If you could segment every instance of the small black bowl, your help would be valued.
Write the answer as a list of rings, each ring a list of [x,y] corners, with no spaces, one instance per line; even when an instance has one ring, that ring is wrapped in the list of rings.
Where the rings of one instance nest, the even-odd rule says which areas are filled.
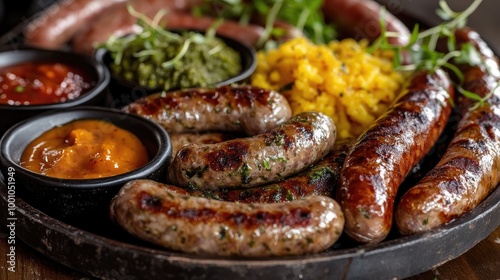
[[[6,67],[28,62],[58,62],[77,67],[88,73],[90,78],[95,82],[93,88],[76,98],[65,102],[40,105],[24,105],[16,106],[0,104],[0,113],[2,116],[0,119],[0,135],[2,135],[9,127],[18,122],[43,112],[50,110],[67,108],[86,105],[84,106],[104,105],[107,101],[109,91],[108,88],[110,80],[110,74],[108,69],[101,62],[97,62],[93,57],[83,55],[64,51],[54,50],[37,49],[19,46],[19,49],[6,49],[0,52],[0,69]]]
[[[170,138],[165,130],[158,125],[144,118],[124,113],[115,109],[100,107],[85,106],[79,108],[50,111],[33,117],[15,125],[6,132],[0,141],[0,170],[5,177],[14,177],[16,185],[16,193],[35,207],[60,220],[77,219],[85,220],[100,215],[107,215],[109,204],[111,199],[125,183],[133,179],[145,178],[155,180],[163,180],[172,154]],[[46,176],[33,172],[20,166],[20,158],[27,145],[44,132],[72,121],[81,119],[96,119],[108,121],[135,134],[146,147],[150,161],[143,167],[126,173],[110,177],[94,179],[63,179]],[[10,171],[13,176],[6,176]]]
[[[126,80],[114,74],[109,66],[112,62],[111,56],[107,49],[101,48],[96,50],[95,54],[96,60],[107,66],[111,73],[110,89],[112,98],[111,107],[120,108],[136,100],[153,93],[163,92],[163,88],[152,88],[143,86]],[[231,48],[240,53],[241,57],[241,71],[238,75],[211,85],[212,87],[216,87],[245,81],[256,69],[256,49],[231,38],[219,35],[215,35],[222,40]],[[205,31],[193,30],[169,30],[170,32],[179,33],[186,31],[200,32],[202,35]],[[173,88],[172,90],[178,90],[178,88]]]

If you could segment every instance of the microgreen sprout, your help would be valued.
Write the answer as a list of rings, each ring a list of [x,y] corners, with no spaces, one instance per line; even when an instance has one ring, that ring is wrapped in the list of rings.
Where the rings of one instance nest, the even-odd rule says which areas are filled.
[[[193,14],[197,16],[204,15],[216,16],[220,18],[236,20],[241,24],[246,25],[254,21],[265,26],[265,30],[257,45],[259,48],[277,45],[277,42],[270,38],[281,38],[285,33],[283,29],[275,25],[278,20],[282,20],[294,26],[297,30],[301,31],[315,43],[325,43],[330,41],[335,38],[336,34],[332,25],[326,24],[322,12],[322,8],[324,0],[295,0],[291,1],[281,0],[255,0],[251,1],[241,0],[204,0],[202,4],[193,9]]]
[[[386,25],[382,15],[380,20],[381,30],[381,36],[372,44],[368,50],[372,52],[377,49],[387,50],[391,50],[395,52],[393,63],[396,69],[403,71],[412,71],[422,69],[433,71],[441,67],[445,67],[453,71],[460,79],[461,75],[457,68],[448,62],[453,59],[459,59],[472,65],[476,65],[481,62],[476,50],[470,46],[464,46],[460,50],[456,50],[454,44],[455,40],[454,35],[454,30],[465,26],[467,21],[468,16],[474,12],[483,0],[476,0],[465,10],[461,12],[453,12],[444,0],[439,1],[440,8],[437,13],[445,22],[429,29],[420,31],[420,26],[416,24],[411,33],[410,39],[408,44],[404,46],[397,46],[393,45],[389,42],[389,38],[399,37],[398,33],[386,31]],[[448,38],[449,53],[442,53],[436,50],[438,42],[442,38]],[[408,55],[411,59],[411,64],[403,64],[404,55]]]
[[[166,30],[160,23],[161,19],[168,13],[161,8],[152,20],[136,10],[129,4],[127,7],[128,13],[137,19],[137,24],[143,29],[141,33],[120,37],[112,36],[104,43],[104,47],[114,53],[114,58],[113,62],[117,65],[121,63],[125,49],[133,45],[143,45],[143,49],[133,54],[133,56],[141,61],[148,59],[148,57],[153,57],[157,61],[163,61],[165,54],[156,47],[160,45],[168,44],[169,40],[174,40],[178,41],[182,39],[182,35]],[[201,44],[208,40],[215,38],[215,32],[222,22],[222,20],[217,20],[207,31],[205,35],[194,32],[189,33],[189,36],[183,42],[178,53],[172,58],[161,63],[162,67],[169,69],[181,61],[188,51],[191,44]],[[216,45],[209,53],[216,53],[218,50]]]

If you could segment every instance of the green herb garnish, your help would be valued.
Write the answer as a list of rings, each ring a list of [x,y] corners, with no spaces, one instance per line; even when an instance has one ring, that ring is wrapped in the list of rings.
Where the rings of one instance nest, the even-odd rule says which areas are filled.
[[[305,36],[309,38],[316,43],[325,43],[334,39],[337,35],[333,27],[325,23],[324,17],[322,12],[323,0],[296,0],[292,1],[280,0],[255,0],[251,1],[239,0],[205,0],[203,4],[193,10],[194,15],[214,15],[226,19],[238,20],[240,24],[249,24],[251,19],[256,16],[265,19],[265,33],[260,39],[258,43],[259,48],[269,43],[271,45],[275,42],[268,40],[273,36],[278,38],[284,35],[284,30],[275,26],[276,20],[282,20],[292,25],[299,30],[303,32]]]
[[[456,29],[466,26],[468,18],[477,8],[481,4],[482,0],[475,0],[468,8],[461,12],[455,12],[451,10],[445,0],[440,0],[439,3],[440,8],[436,12],[445,22],[426,30],[420,31],[418,23],[415,25],[410,37],[409,43],[404,46],[396,46],[389,43],[389,38],[399,36],[399,34],[386,31],[386,25],[381,16],[381,36],[369,47],[368,51],[372,52],[376,50],[388,50],[394,52],[393,65],[396,70],[405,71],[428,70],[432,72],[440,68],[446,68],[452,72],[458,79],[458,84],[463,83],[463,73],[453,64],[449,61],[454,60],[455,63],[472,65],[470,66],[484,64],[479,53],[472,44],[463,44],[459,50],[456,49],[454,33]],[[466,91],[458,86],[459,91],[465,96],[481,103],[487,100],[475,93]],[[437,50],[438,40],[446,40],[448,52],[444,53]],[[411,58],[410,64],[403,64],[405,55]]]
[[[237,51],[226,45],[222,39],[215,37],[215,32],[223,20],[218,20],[206,31],[204,35],[197,32],[186,31],[177,33],[166,30],[164,24],[169,19],[164,10],[160,10],[152,20],[135,10],[132,6],[127,5],[128,12],[137,19],[137,23],[143,30],[139,33],[120,37],[112,36],[103,44],[99,46],[108,50],[113,61],[110,65],[113,74],[133,83],[137,83],[148,88],[162,88],[166,90],[194,87],[206,87],[238,75],[241,71],[241,56]]]
[[[393,63],[397,69],[405,71],[410,71],[422,69],[433,70],[442,67],[454,68],[448,61],[455,58],[459,59],[472,65],[476,65],[481,62],[476,50],[472,47],[464,47],[459,50],[455,50],[454,45],[454,30],[466,26],[468,16],[474,12],[483,0],[475,0],[467,9],[462,12],[453,12],[444,0],[439,0],[440,8],[437,12],[445,22],[424,31],[420,31],[418,23],[415,25],[408,44],[404,46],[395,46],[389,43],[389,38],[400,36],[399,34],[387,31],[385,22],[381,18],[381,36],[370,46],[369,51],[373,51],[377,49],[390,50],[395,52]],[[448,38],[450,52],[446,53],[442,53],[436,50],[437,43],[440,38]],[[412,64],[402,65],[403,57],[405,53],[410,55],[412,59]],[[455,72],[456,69],[450,69]]]

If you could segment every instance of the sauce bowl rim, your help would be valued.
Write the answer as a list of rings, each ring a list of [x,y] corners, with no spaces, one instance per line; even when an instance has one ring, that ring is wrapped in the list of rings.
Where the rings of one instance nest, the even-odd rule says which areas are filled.
[[[107,66],[102,62],[91,56],[62,50],[43,49],[31,47],[21,47],[14,49],[0,51],[0,64],[2,64],[2,57],[7,57],[7,59],[12,59],[12,56],[19,56],[20,58],[16,60],[16,63],[0,65],[0,67],[11,66],[21,63],[42,61],[47,62],[59,62],[63,63],[67,61],[71,62],[71,65],[78,66],[78,62],[87,62],[88,66],[94,69],[97,77],[98,78],[94,86],[83,94],[73,99],[64,102],[44,104],[26,105],[16,105],[0,104],[0,111],[7,110],[11,111],[15,110],[36,111],[49,110],[53,109],[74,107],[79,105],[84,104],[97,96],[106,90],[111,80],[111,74]]]
[[[145,118],[123,112],[117,109],[95,106],[83,106],[75,108],[68,108],[53,110],[40,114],[20,122],[8,129],[4,134],[0,140],[0,162],[5,168],[14,167],[16,174],[21,174],[27,180],[37,182],[44,185],[55,186],[59,188],[79,189],[94,188],[104,188],[119,184],[124,184],[131,180],[145,178],[151,173],[166,167],[172,156],[172,146],[169,135],[166,130],[157,124]],[[102,116],[111,116],[110,119],[105,119],[120,127],[127,130],[135,135],[144,143],[143,137],[131,131],[124,125],[118,125],[115,123],[118,118],[131,119],[145,129],[149,130],[155,135],[156,139],[154,139],[158,146],[155,154],[150,156],[148,163],[137,169],[124,173],[113,176],[89,179],[66,179],[47,176],[29,170],[21,166],[18,161],[12,154],[13,151],[9,150],[18,135],[29,126],[46,121],[52,118],[59,117],[56,123],[50,123],[51,127],[82,119],[96,119],[103,120]],[[28,143],[32,141],[41,134],[47,131],[47,128],[34,134],[27,142]],[[82,117],[78,114],[87,114],[86,117]],[[94,114],[93,118],[88,114]]]

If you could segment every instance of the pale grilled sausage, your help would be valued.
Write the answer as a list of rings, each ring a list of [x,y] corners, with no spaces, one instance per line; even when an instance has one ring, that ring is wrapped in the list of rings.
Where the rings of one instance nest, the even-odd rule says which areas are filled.
[[[179,150],[168,170],[168,181],[173,184],[182,187],[216,190],[224,188],[251,187],[268,183],[298,173],[327,155],[332,149],[336,139],[336,126],[329,116],[317,112],[305,112],[295,116],[275,129],[268,132],[251,137],[231,140],[218,144],[198,145],[189,145]]]
[[[338,194],[338,200],[342,207],[346,220],[345,232],[356,241],[367,243],[376,243],[385,239],[392,226],[395,198],[399,186],[412,169],[427,153],[434,145],[445,127],[451,111],[451,100],[453,96],[453,89],[452,84],[445,72],[437,69],[434,73],[420,72],[414,75],[405,93],[359,138],[347,156],[340,177],[340,186]]]
[[[259,134],[272,129],[289,119],[292,115],[290,107],[285,97],[277,92],[246,85],[233,85],[229,86],[223,86],[213,89],[190,89],[149,95],[122,108],[125,112],[142,116],[162,125],[169,133],[178,133],[208,131],[218,131],[243,132],[249,135]]]
[[[464,76],[463,88],[482,97],[489,97],[484,105],[472,108],[473,101],[464,97],[458,99],[458,107],[462,109],[463,117],[459,123],[454,136],[445,153],[437,164],[422,180],[403,195],[398,205],[395,217],[397,227],[402,234],[410,234],[427,231],[447,223],[469,211],[478,205],[482,201],[496,188],[500,181],[500,70],[497,58],[477,33],[466,28],[455,31],[455,37],[459,48],[466,43],[470,43],[478,50],[482,57],[483,63],[476,66],[458,64],[462,71]]]
[[[136,237],[173,250],[202,255],[258,257],[299,255],[320,252],[332,246],[341,234],[344,222],[342,213],[337,203],[331,198],[323,196],[312,196],[290,202],[267,204],[251,204],[227,202],[180,194],[161,187],[157,182],[146,180],[136,180],[126,184],[112,201],[110,210],[112,219],[127,231]]]

